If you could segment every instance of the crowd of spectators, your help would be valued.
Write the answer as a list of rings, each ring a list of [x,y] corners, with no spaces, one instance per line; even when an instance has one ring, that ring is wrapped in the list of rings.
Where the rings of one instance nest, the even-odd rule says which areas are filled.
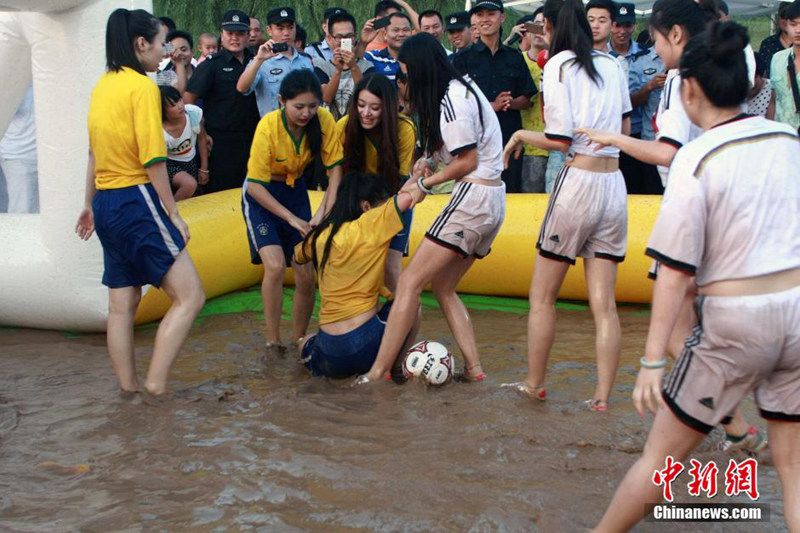
[[[337,120],[347,114],[354,87],[364,75],[372,72],[386,76],[397,86],[400,109],[414,119],[414,112],[407,104],[397,58],[398,51],[408,37],[418,32],[430,33],[441,43],[457,70],[471,77],[492,104],[501,125],[504,143],[519,129],[543,131],[541,76],[549,45],[544,39],[541,8],[519,19],[503,41],[502,30],[507,15],[501,0],[478,0],[470,11],[442,14],[435,10],[416,11],[404,0],[380,0],[375,6],[372,18],[362,23],[340,6],[325,9],[322,22],[310,24],[322,37],[311,43],[292,6],[273,8],[262,20],[237,9],[226,12],[220,22],[219,35],[204,32],[195,39],[166,16],[160,19],[167,28],[168,53],[152,77],[159,85],[174,87],[182,97],[182,105],[198,106],[202,114],[203,135],[197,137],[207,144],[207,169],[196,159],[196,194],[240,187],[245,178],[247,160],[255,129],[260,117],[280,107],[279,88],[287,73],[299,69],[313,69],[323,87],[323,103]],[[647,140],[655,139],[654,118],[667,73],[648,38],[647,29],[633,39],[636,22],[635,4],[592,0],[585,7],[596,50],[613,55],[628,74],[632,111],[630,136]],[[800,127],[800,95],[794,50],[800,46],[800,17],[795,3],[779,3],[777,33],[763,40],[755,57],[755,71],[746,111]],[[35,129],[32,88],[26,95],[0,143],[0,212],[38,212]],[[514,161],[502,175],[509,192],[551,192],[555,176],[564,161],[564,154],[528,147],[522,159]],[[660,194],[663,190],[656,168],[623,154],[619,162],[630,194]],[[720,11],[727,12],[724,1],[720,1]]]

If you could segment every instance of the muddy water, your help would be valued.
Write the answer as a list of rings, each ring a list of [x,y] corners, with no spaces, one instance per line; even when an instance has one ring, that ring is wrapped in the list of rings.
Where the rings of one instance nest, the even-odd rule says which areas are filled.
[[[560,311],[546,403],[534,403],[498,386],[524,376],[525,316],[491,311],[472,312],[488,380],[480,384],[453,384],[437,390],[414,384],[353,390],[348,383],[311,378],[297,365],[296,354],[264,359],[257,313],[211,316],[196,327],[173,373],[172,389],[196,388],[165,405],[148,405],[119,397],[102,336],[69,337],[61,333],[0,329],[0,531],[175,531],[354,532],[358,531],[549,532],[582,531],[597,523],[617,484],[642,447],[650,421],[640,421],[629,401],[648,319],[640,309],[621,309],[624,337],[623,360],[609,414],[584,412],[579,402],[590,397],[594,388],[593,327],[589,311]],[[636,531],[785,531],[777,475],[767,462],[758,470],[762,502],[772,505],[771,524],[668,524],[643,523]],[[425,310],[422,337],[454,345],[439,311]],[[717,450],[720,438],[713,434],[692,457],[724,466],[728,457]],[[136,331],[140,373],[144,373],[155,330],[150,327]],[[685,485],[675,490],[687,502]],[[749,400],[744,411],[755,421]]]

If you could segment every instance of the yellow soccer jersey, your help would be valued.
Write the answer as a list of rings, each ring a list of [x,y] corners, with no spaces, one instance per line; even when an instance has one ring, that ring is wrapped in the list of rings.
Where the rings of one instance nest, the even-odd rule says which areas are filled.
[[[342,321],[359,315],[376,306],[384,281],[385,263],[391,239],[404,227],[394,196],[383,205],[368,211],[355,220],[343,224],[335,235],[324,270],[318,279],[322,301],[318,319],[321,325]],[[295,249],[295,260],[300,264],[312,261],[311,245],[310,241],[298,244]],[[330,228],[325,228],[316,241],[317,260],[321,262]]]
[[[107,72],[96,85],[92,93],[88,117],[89,143],[95,158],[95,184],[97,189],[117,189],[150,182],[145,168],[159,161],[166,161],[166,147],[163,134],[160,92],[156,84],[148,77],[126,67],[118,72]]]
[[[544,132],[544,120],[542,108],[542,103],[541,80],[542,71],[536,61],[529,58],[527,53],[523,52],[523,56],[532,78],[537,89],[537,93],[532,99],[533,105],[530,107],[521,111],[522,125],[523,129],[540,132]],[[530,156],[548,156],[549,152],[531,145],[525,145],[524,154]]]
[[[287,185],[292,186],[312,159],[312,156],[304,133],[300,139],[295,139],[288,127],[284,110],[280,109],[269,113],[262,117],[257,127],[250,152],[247,176],[248,181],[264,184],[269,183],[272,175],[285,175]],[[342,162],[342,150],[338,138],[335,121],[329,111],[320,107],[317,111],[322,133],[322,145],[321,149],[322,161],[326,168],[331,169]]]
[[[398,116],[398,150],[399,172],[401,179],[407,178],[410,173],[412,161],[416,144],[417,136],[416,128],[411,120],[402,116]],[[362,172],[373,173],[378,174],[378,154],[381,148],[377,142],[369,135],[367,135],[367,143],[365,149],[365,167]],[[343,151],[345,139],[345,133],[348,120],[348,116],[344,116],[337,123],[337,127],[340,143]]]

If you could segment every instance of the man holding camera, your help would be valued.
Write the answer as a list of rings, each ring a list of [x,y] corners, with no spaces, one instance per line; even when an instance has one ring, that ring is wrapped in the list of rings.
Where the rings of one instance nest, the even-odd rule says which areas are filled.
[[[305,68],[313,71],[312,60],[297,51],[294,45],[296,38],[296,22],[295,11],[289,7],[279,7],[269,11],[267,15],[268,31],[271,39],[260,46],[256,55],[238,79],[236,87],[239,92],[245,95],[255,93],[259,112],[262,116],[280,107],[278,98],[281,82],[291,71]]]
[[[372,63],[365,59],[358,59],[354,51],[356,44],[356,22],[354,17],[350,14],[343,11],[330,17],[327,33],[333,45],[332,58],[328,60],[313,58],[315,72],[323,87],[323,100],[336,120],[347,114],[349,102],[355,85],[361,80],[362,76],[373,69]]]

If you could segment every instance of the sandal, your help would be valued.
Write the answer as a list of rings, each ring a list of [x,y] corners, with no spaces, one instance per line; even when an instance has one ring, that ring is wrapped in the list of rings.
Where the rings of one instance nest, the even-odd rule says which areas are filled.
[[[467,371],[481,365],[477,364],[470,367],[465,367],[462,372],[454,374],[454,380],[461,382],[479,382],[483,381],[487,378],[487,374],[483,371],[478,374],[474,376],[468,376]]]
[[[600,413],[604,413],[608,411],[608,406],[607,402],[600,400],[595,399],[592,399],[584,401],[584,405],[591,411]]]
[[[509,388],[514,390],[519,393],[531,398],[534,398],[540,401],[546,401],[546,387],[541,387],[533,389],[528,386],[525,382],[514,382],[512,383],[507,383],[501,384],[501,388]]]

